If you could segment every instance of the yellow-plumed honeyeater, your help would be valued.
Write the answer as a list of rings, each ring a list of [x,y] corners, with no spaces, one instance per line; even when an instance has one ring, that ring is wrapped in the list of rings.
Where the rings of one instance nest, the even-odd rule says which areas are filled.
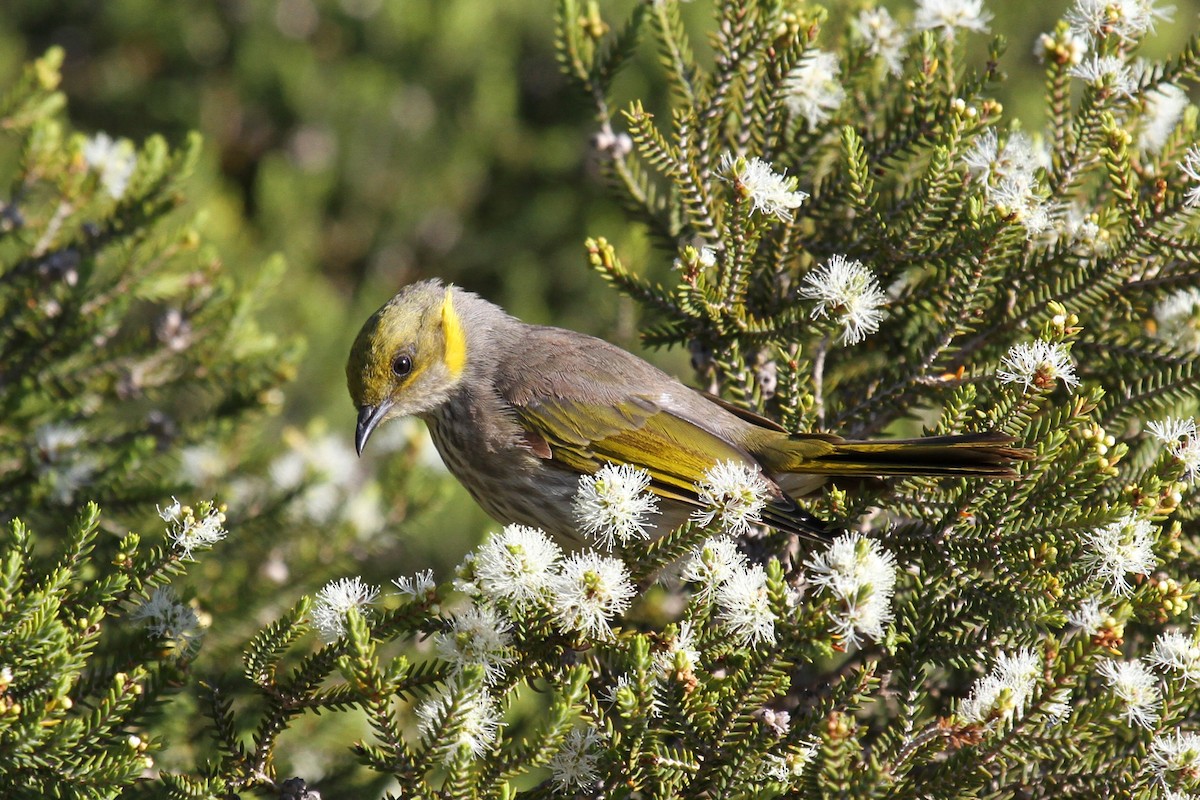
[[[767,480],[772,495],[762,519],[777,529],[810,537],[827,535],[823,525],[793,500],[835,476],[892,476],[1013,477],[1012,461],[1031,457],[1005,434],[981,433],[885,441],[853,441],[822,433],[791,433],[769,420],[692,389],[638,357],[600,339],[564,329],[523,323],[475,294],[432,280],[407,286],[367,320],[352,347],[347,366],[348,389],[358,412],[355,442],[360,455],[372,432],[388,419],[414,414],[425,421],[444,463],[484,509],[500,522],[530,525],[564,537],[580,539],[572,509],[580,478],[610,464],[628,464],[648,471],[651,491],[660,497],[659,533],[671,531],[700,506],[696,486],[717,463],[730,461],[750,466]]]

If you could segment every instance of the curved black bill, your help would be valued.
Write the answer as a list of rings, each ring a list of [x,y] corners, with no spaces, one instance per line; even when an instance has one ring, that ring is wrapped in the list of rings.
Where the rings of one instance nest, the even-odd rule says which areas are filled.
[[[377,406],[365,405],[361,406],[358,413],[355,439],[356,451],[360,456],[371,434],[383,419],[390,405],[389,403],[385,402]]]

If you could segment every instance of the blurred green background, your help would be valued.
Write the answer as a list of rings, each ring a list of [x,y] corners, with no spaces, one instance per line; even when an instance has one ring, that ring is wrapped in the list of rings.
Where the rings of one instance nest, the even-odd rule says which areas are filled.
[[[330,432],[350,442],[353,416],[341,376],[344,356],[362,319],[406,282],[436,275],[482,293],[527,320],[570,326],[636,348],[636,319],[585,265],[584,236],[609,236],[628,266],[665,278],[673,254],[653,250],[604,192],[590,140],[596,129],[589,104],[560,77],[553,48],[554,4],[546,0],[104,0],[6,0],[0,19],[0,79],[8,81],[22,62],[57,44],[66,49],[65,88],[76,127],[140,141],[155,131],[178,143],[188,129],[203,132],[207,151],[191,204],[203,213],[203,227],[233,272],[256,270],[270,253],[283,253],[287,266],[265,322],[283,335],[301,334],[309,344],[301,375],[288,391],[278,430],[324,418]],[[1001,97],[1011,113],[1036,131],[1040,68],[1032,56],[1033,42],[1067,9],[1067,2],[990,3],[993,31],[1009,38],[1004,69],[1015,78]],[[621,92],[665,116],[666,104],[649,47],[620,80]],[[1150,56],[1176,49],[1195,27],[1195,6],[1186,5],[1148,46]],[[469,528],[487,524],[463,493],[445,507]],[[698,1],[684,8],[701,52],[710,9]],[[832,4],[827,35],[837,35],[862,3]],[[618,21],[634,0],[602,3],[605,18]],[[654,356],[686,377],[686,355],[674,353]],[[911,20],[911,4],[891,3],[898,20]],[[412,568],[429,563],[417,552]]]

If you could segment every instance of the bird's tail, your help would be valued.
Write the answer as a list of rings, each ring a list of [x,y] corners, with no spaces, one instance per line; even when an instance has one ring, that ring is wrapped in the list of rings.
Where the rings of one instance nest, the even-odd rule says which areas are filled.
[[[1015,439],[1004,434],[989,432],[895,440],[846,440],[828,434],[794,434],[776,443],[770,469],[781,473],[814,474],[829,476],[931,476],[1015,478],[1014,462],[1032,459],[1032,450],[1012,446]]]

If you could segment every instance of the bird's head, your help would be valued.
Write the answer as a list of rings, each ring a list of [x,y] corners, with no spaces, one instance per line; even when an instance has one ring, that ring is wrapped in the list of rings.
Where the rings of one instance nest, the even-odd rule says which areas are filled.
[[[386,420],[401,416],[425,414],[445,403],[459,384],[467,364],[467,340],[455,298],[471,296],[435,280],[417,283],[404,288],[366,321],[352,346],[346,369],[349,393],[359,413],[355,440],[357,450],[360,454],[373,430]]]

